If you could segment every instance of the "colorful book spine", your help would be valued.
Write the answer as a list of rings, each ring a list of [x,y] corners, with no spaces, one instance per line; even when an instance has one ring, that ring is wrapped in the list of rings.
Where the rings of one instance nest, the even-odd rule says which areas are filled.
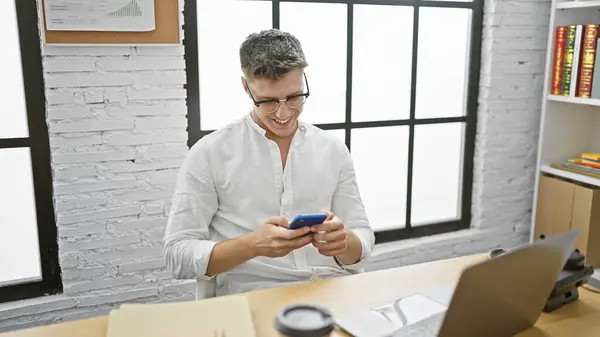
[[[582,42],[583,29],[584,25],[576,25],[576,31],[574,43],[574,47],[572,67],[571,74],[571,83],[569,91],[569,96],[576,97],[579,80],[580,59]]]
[[[567,28],[567,34],[565,44],[564,55],[564,59],[562,72],[561,93],[564,96],[570,96],[571,79],[571,75],[573,63],[573,58],[575,46],[576,25],[569,25]]]
[[[554,95],[560,95],[561,93],[562,73],[562,69],[564,61],[564,50],[566,38],[567,30],[567,26],[558,26],[556,28],[554,45],[554,54],[553,59],[554,65],[552,83],[552,88],[551,93]]]
[[[585,25],[581,49],[580,64],[581,62],[577,97],[586,98],[590,98],[592,90],[594,69],[595,65],[596,50],[598,37],[598,24],[588,24],[590,25]]]

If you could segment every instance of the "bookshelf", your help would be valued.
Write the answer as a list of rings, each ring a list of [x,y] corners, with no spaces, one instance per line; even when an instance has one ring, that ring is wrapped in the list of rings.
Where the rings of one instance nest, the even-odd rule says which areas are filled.
[[[600,1],[592,0],[553,0],[550,18],[542,104],[538,149],[537,168],[535,177],[534,198],[533,203],[531,241],[534,240],[539,185],[541,176],[546,174],[594,187],[600,187],[600,179],[594,176],[557,168],[556,164],[564,164],[568,159],[580,157],[584,153],[600,153],[600,96],[580,97],[583,93],[579,91],[581,74],[573,72],[573,79],[578,81],[575,86],[570,86],[575,92],[566,96],[561,87],[561,93],[556,94],[556,85],[554,73],[557,30],[557,26],[581,25],[581,40],[585,41],[585,25],[596,24],[600,25]],[[600,74],[600,55],[596,55],[594,67],[594,72]],[[592,74],[591,87],[600,86],[600,75],[597,81]],[[584,47],[581,43],[579,56],[573,60],[581,61],[583,57],[581,51]],[[577,69],[582,70],[579,62]],[[595,36],[600,37],[600,32]]]

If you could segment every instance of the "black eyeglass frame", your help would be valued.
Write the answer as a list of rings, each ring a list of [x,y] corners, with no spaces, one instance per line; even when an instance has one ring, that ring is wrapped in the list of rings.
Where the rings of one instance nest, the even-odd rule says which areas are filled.
[[[256,107],[260,107],[261,104],[265,103],[269,103],[273,102],[278,104],[276,108],[271,112],[274,112],[278,110],[282,102],[285,102],[288,107],[292,109],[297,109],[300,107],[293,107],[288,104],[288,101],[291,99],[304,96],[305,100],[301,106],[305,104],[306,100],[310,95],[310,91],[306,73],[302,73],[304,78],[306,87],[306,93],[302,93],[289,96],[283,99],[277,100],[279,99],[269,99],[257,101],[254,97],[252,93],[249,85],[245,77],[244,81],[248,90],[248,92],[253,102]]]

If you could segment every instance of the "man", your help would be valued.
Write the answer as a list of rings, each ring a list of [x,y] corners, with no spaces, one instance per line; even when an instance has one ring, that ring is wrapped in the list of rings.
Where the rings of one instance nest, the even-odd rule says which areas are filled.
[[[243,74],[242,85],[254,105],[249,114],[203,138],[191,148],[182,166],[173,200],[165,237],[165,255],[167,267],[177,279],[216,278],[216,295],[231,294],[347,274],[359,270],[362,262],[372,253],[374,239],[358,189],[351,157],[345,145],[329,134],[298,119],[310,92],[304,70],[308,65],[299,42],[293,35],[277,30],[267,30],[250,36],[241,44],[240,57]],[[323,224],[293,230],[286,227],[297,214],[326,213],[328,218]]]

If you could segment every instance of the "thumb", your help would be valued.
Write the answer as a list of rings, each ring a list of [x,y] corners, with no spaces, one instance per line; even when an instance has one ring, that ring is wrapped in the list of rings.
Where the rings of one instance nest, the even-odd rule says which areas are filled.
[[[289,222],[285,217],[281,216],[273,216],[275,217],[270,217],[266,222],[271,224],[274,225],[287,228],[289,224]]]

